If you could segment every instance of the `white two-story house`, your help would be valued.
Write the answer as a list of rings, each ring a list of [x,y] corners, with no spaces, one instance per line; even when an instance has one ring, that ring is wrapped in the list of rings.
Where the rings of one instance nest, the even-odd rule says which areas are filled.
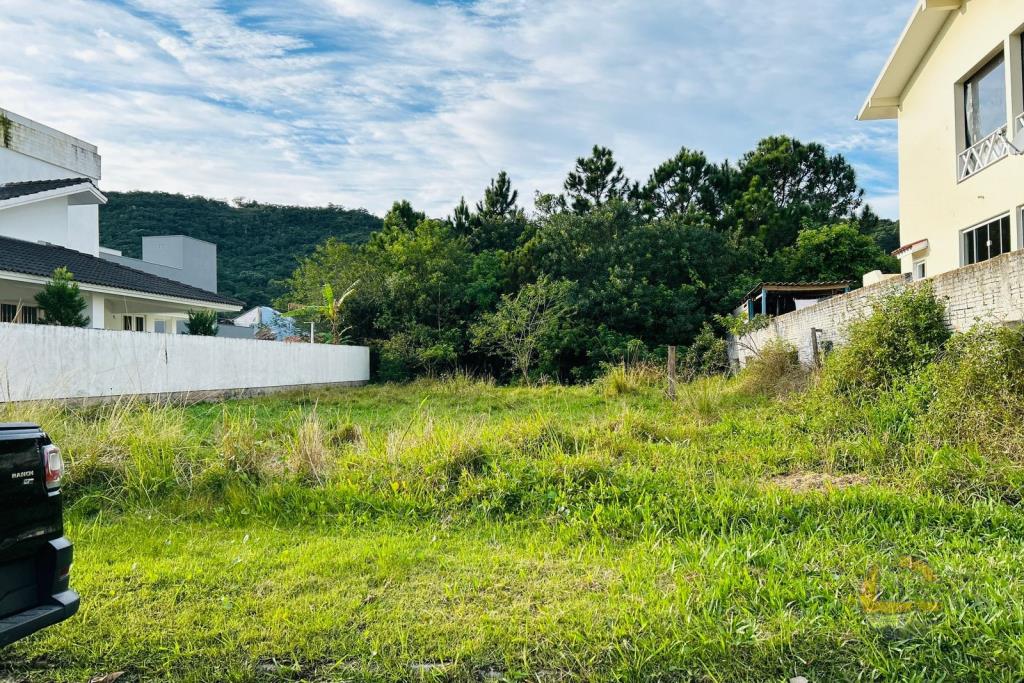
[[[919,279],[991,259],[1024,246],[1024,158],[1011,142],[1024,128],[1024,56],[1021,36],[1024,31],[1024,2],[1017,0],[920,0],[858,117],[862,120],[897,119],[899,134],[901,248],[896,253],[901,259],[902,271]]]
[[[56,268],[65,267],[71,271],[87,301],[86,314],[94,328],[165,333],[180,333],[189,310],[240,311],[243,303],[216,293],[216,247],[181,235],[144,238],[142,259],[131,259],[99,245],[99,209],[107,201],[98,187],[102,162],[95,146],[0,108],[0,322],[38,323],[43,316],[35,305],[35,296]]]

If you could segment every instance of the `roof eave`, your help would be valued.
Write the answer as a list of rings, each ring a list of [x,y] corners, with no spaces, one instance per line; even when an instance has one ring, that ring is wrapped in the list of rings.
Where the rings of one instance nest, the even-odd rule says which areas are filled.
[[[5,200],[0,200],[0,210],[64,197],[68,197],[73,205],[97,204],[102,205],[108,201],[105,195],[90,181],[78,184],[20,196]]]
[[[147,291],[94,283],[87,280],[76,280],[81,291],[114,296],[123,296],[185,306],[208,309],[226,312],[240,312],[243,306],[241,302],[233,304],[221,301],[213,301],[205,299],[159,294]],[[48,283],[51,278],[23,272],[0,270],[0,280],[9,280],[42,285]]]
[[[951,12],[961,9],[965,0],[919,0],[897,43],[886,62],[857,118],[862,121],[892,119],[897,117],[904,91],[948,19]]]

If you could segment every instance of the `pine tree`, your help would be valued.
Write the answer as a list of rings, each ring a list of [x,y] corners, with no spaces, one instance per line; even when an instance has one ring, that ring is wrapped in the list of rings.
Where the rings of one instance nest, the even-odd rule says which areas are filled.
[[[564,184],[569,204],[576,213],[582,214],[613,199],[623,199],[630,195],[630,184],[621,166],[618,166],[610,149],[595,145],[590,157],[577,159],[575,169],[568,174]]]
[[[66,267],[60,267],[53,272],[51,279],[35,297],[36,302],[44,314],[45,322],[51,325],[75,327],[85,327],[89,325],[89,319],[82,314],[87,305],[85,300],[80,292],[79,285],[74,281],[72,273]]]
[[[468,236],[472,230],[473,216],[471,211],[463,196],[461,197],[459,204],[455,207],[453,215],[449,220],[455,234],[461,236]]]
[[[489,187],[485,189],[483,201],[477,203],[477,213],[485,220],[496,220],[516,217],[521,210],[517,208],[518,191],[512,189],[510,178],[506,171],[500,171],[496,179],[492,179]]]

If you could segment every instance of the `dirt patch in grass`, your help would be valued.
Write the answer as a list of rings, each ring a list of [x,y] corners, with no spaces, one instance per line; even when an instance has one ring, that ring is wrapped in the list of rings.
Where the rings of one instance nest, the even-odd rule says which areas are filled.
[[[770,479],[771,484],[797,493],[816,492],[827,492],[833,490],[839,490],[854,486],[870,484],[870,480],[867,476],[859,474],[850,474],[836,475],[814,472],[797,472],[776,476]]]

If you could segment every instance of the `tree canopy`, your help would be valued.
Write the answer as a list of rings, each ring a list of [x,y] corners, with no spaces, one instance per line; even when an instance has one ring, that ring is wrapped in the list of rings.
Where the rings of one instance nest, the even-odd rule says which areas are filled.
[[[537,194],[534,213],[526,213],[509,174],[501,170],[472,204],[463,196],[445,220],[433,220],[404,201],[397,201],[365,245],[330,238],[298,264],[278,305],[317,303],[326,284],[339,291],[358,281],[342,312],[352,341],[372,346],[379,378],[395,379],[462,368],[530,381],[541,375],[570,381],[592,377],[602,363],[617,361],[638,348],[652,354],[665,344],[694,345],[693,357],[706,358],[715,328],[749,288],[761,280],[857,279],[866,271],[897,267],[887,253],[898,228],[866,207],[853,170],[842,156],[829,154],[823,146],[780,136],[765,139],[736,163],[709,161],[702,152],[684,147],[652,171],[644,183],[631,182],[609,148],[596,146],[569,170],[560,193]]]

